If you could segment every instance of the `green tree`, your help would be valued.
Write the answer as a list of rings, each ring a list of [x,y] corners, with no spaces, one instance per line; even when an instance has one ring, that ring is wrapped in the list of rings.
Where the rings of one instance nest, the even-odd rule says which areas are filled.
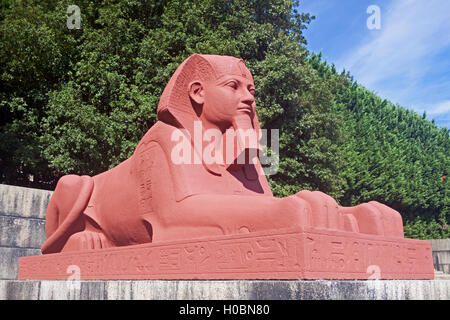
[[[131,155],[138,141],[156,120],[156,107],[164,86],[175,69],[185,58],[194,53],[233,55],[244,59],[254,75],[257,91],[257,103],[260,119],[265,128],[280,128],[281,138],[280,173],[270,179],[276,194],[282,195],[304,189],[319,189],[334,195],[342,193],[341,181],[335,173],[339,163],[339,154],[335,145],[339,135],[338,117],[334,116],[331,89],[332,81],[324,82],[306,60],[308,53],[304,46],[302,31],[311,20],[311,16],[292,10],[298,4],[288,0],[266,1],[99,1],[93,5],[87,2],[79,2],[82,15],[82,29],[76,30],[64,29],[68,2],[54,2],[43,6],[33,3],[29,7],[18,6],[10,13],[2,26],[5,40],[10,26],[25,34],[34,29],[34,36],[22,37],[16,47],[11,39],[8,48],[22,52],[42,50],[31,40],[45,29],[49,38],[44,40],[46,55],[36,54],[36,63],[31,65],[45,80],[36,82],[36,77],[25,70],[31,69],[26,59],[20,60],[4,51],[3,59],[7,65],[20,66],[19,70],[9,69],[11,91],[2,99],[7,119],[2,127],[7,136],[2,137],[4,147],[22,145],[28,149],[21,151],[15,147],[9,150],[10,165],[3,174],[3,181],[27,180],[26,174],[43,172],[37,179],[39,184],[52,186],[60,175],[70,173],[93,175],[113,167]],[[36,94],[30,97],[28,89],[21,91],[13,89],[19,81],[35,89]],[[24,18],[30,14],[37,15],[32,19]]]
[[[429,237],[448,237],[449,233],[447,226],[450,216],[450,196],[448,180],[446,178],[450,164],[450,141],[449,130],[444,128],[440,129],[432,122],[414,112],[380,98],[356,82],[347,74],[342,73],[340,78],[345,84],[337,87],[334,93],[337,108],[336,112],[343,118],[342,127],[344,134],[341,140],[341,148],[345,161],[341,174],[346,182],[346,190],[339,200],[342,205],[349,206],[372,200],[379,201],[399,211],[404,219],[406,236],[422,238]],[[314,55],[311,59],[312,65],[327,79],[332,75],[338,76],[332,66],[320,61],[320,55]]]

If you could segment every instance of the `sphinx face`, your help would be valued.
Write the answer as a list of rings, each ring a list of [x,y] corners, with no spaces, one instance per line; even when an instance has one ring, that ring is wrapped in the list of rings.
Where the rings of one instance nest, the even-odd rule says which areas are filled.
[[[229,74],[223,76],[218,79],[204,83],[204,102],[202,114],[202,119],[217,127],[223,132],[235,123],[237,118],[241,119],[246,117],[251,122],[255,114],[255,99],[254,101],[255,88],[253,80],[243,76],[234,74]]]

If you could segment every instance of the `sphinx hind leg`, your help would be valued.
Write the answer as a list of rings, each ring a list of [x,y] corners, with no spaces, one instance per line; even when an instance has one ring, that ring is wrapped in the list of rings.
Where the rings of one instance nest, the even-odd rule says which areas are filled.
[[[61,251],[61,252],[78,251],[91,250],[98,249],[102,249],[110,247],[115,247],[114,243],[108,239],[108,238],[94,220],[83,214],[82,217],[84,225],[84,230],[73,234],[70,236]]]
[[[66,175],[59,180],[51,199],[47,210],[46,219],[46,231],[47,239],[44,243],[41,248],[42,253],[53,253],[60,252],[65,243],[70,235],[80,231],[84,229],[84,223],[81,217],[81,214],[87,205],[93,189],[93,179],[88,176]]]

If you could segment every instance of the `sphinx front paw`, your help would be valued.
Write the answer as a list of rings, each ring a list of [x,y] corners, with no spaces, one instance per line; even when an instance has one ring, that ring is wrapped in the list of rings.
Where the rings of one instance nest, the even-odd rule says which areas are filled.
[[[336,201],[330,196],[322,192],[318,191],[314,191],[302,190],[296,194],[296,196],[306,201],[309,205],[311,209],[309,220],[309,226],[316,228],[322,228],[336,230],[345,230],[345,222],[344,217],[339,210],[339,207]]]
[[[62,252],[79,251],[93,250],[107,248],[112,246],[112,244],[103,233],[99,232],[85,230],[81,232],[76,233],[70,236],[62,250]]]
[[[389,207],[376,201],[369,201],[371,202],[361,204],[353,207],[340,207],[340,211],[347,217],[351,218],[355,226],[353,231],[366,234],[370,234],[389,237],[398,237],[403,238],[403,225],[400,213]]]
[[[379,202],[375,201],[371,201],[367,203],[376,208],[380,213],[382,224],[383,232],[385,236],[398,237],[404,238],[404,234],[403,223],[402,218],[399,212]]]

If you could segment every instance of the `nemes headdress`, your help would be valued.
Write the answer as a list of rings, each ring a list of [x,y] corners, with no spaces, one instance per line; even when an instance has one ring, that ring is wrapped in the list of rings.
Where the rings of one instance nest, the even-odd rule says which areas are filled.
[[[189,57],[180,65],[172,76],[165,88],[160,99],[157,111],[158,119],[181,128],[191,129],[193,121],[199,120],[191,104],[189,96],[189,84],[194,80],[207,81],[215,80],[224,75],[239,75],[253,80],[252,75],[245,65],[243,60],[231,56],[207,55],[194,54]],[[254,125],[260,128],[255,114]]]

